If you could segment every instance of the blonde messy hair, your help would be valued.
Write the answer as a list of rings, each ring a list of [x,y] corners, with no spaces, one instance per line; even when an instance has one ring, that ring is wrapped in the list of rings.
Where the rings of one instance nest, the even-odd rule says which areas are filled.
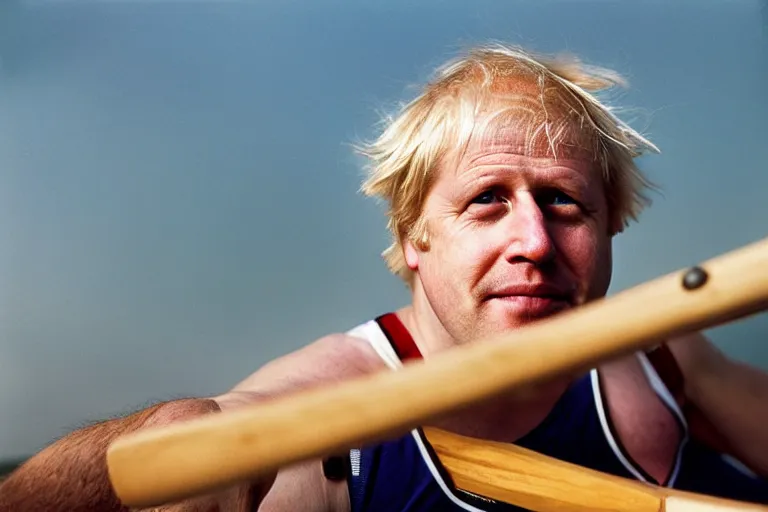
[[[634,159],[649,150],[658,152],[655,146],[615,116],[611,108],[598,101],[595,94],[616,85],[626,85],[621,77],[610,70],[584,65],[575,57],[543,57],[513,46],[494,44],[473,48],[438,68],[419,96],[403,106],[397,116],[384,119],[384,130],[374,142],[357,146],[358,151],[370,159],[367,178],[361,187],[364,194],[381,198],[388,203],[388,226],[394,242],[382,253],[389,269],[410,284],[413,276],[404,259],[403,242],[408,239],[424,250],[429,246],[427,224],[421,214],[425,198],[431,186],[437,166],[468,144],[479,133],[500,125],[524,130],[529,152],[544,144],[556,158],[557,148],[573,144],[589,151],[601,170],[609,210],[611,235],[618,233],[650,203],[645,190],[653,186],[635,165]]]

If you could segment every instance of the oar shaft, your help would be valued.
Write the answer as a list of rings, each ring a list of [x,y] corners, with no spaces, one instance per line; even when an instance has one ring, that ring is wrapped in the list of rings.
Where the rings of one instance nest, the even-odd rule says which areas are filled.
[[[113,443],[108,452],[110,478],[119,497],[130,506],[150,506],[216,490],[299,461],[316,458],[400,434],[437,417],[519,387],[592,366],[605,359],[652,345],[671,335],[714,326],[766,309],[768,300],[768,238],[701,264],[708,277],[702,287],[689,291],[682,286],[683,272],[676,272],[513,333],[467,347],[456,348],[397,372],[387,372],[330,387],[302,392],[283,399],[234,412],[206,417],[183,424],[134,433]]]

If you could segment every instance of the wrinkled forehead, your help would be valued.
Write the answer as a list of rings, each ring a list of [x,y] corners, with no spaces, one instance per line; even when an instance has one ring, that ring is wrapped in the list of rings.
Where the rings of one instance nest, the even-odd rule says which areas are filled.
[[[599,142],[595,133],[588,121],[576,113],[563,107],[543,104],[530,97],[522,97],[513,102],[488,111],[471,122],[471,127],[466,127],[460,141],[446,156],[446,163],[458,170],[486,154],[505,153],[545,160],[560,161],[568,161],[592,168],[599,160],[598,152]]]
[[[511,117],[507,113],[496,119],[481,123],[475,128],[464,146],[465,155],[470,156],[479,152],[499,150],[510,150],[520,155],[535,158],[549,158],[554,159],[595,161],[597,157],[595,150],[595,141],[589,132],[580,131],[578,126],[573,120],[566,118],[530,119],[517,116]]]

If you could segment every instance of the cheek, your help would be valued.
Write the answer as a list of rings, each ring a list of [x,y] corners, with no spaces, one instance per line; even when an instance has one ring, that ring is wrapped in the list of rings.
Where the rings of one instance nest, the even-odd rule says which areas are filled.
[[[441,240],[440,249],[441,253],[439,257],[445,265],[446,277],[451,277],[455,280],[456,276],[460,276],[466,284],[471,285],[478,281],[481,277],[493,267],[500,250],[500,243],[493,235],[492,230],[466,230],[450,233]]]
[[[445,293],[453,292],[463,295],[469,294],[471,288],[475,286],[492,267],[496,260],[494,246],[491,240],[476,231],[441,232],[430,237],[430,249],[421,255],[422,264],[420,271],[422,278],[428,280],[430,284],[424,283],[432,290],[436,292],[440,289]]]
[[[591,226],[582,225],[574,227],[563,227],[554,231],[552,236],[556,239],[557,252],[560,257],[585,288],[591,288],[593,281],[600,279],[600,273],[606,269],[606,262],[610,262],[610,245],[605,234],[598,234],[597,230]]]

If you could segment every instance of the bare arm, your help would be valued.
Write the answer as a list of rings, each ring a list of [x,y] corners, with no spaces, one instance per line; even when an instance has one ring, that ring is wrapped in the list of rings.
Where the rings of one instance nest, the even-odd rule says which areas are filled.
[[[0,511],[43,510],[50,512],[81,511],[128,512],[128,508],[122,505],[114,493],[108,478],[105,455],[108,446],[116,437],[147,427],[174,422],[219,411],[216,401],[208,399],[186,399],[158,404],[123,418],[103,422],[73,432],[47,447],[29,460],[6,479],[0,487]],[[229,503],[244,502],[246,496],[233,498],[232,493],[226,493],[221,495],[206,497],[191,501],[178,510],[194,511],[199,510],[211,510],[210,505],[218,500],[225,500]]]
[[[730,359],[701,334],[697,333],[675,340],[669,345],[679,363],[685,378],[687,399],[693,403],[724,438],[738,457],[757,472],[768,477],[768,421],[768,374],[747,364]]]

